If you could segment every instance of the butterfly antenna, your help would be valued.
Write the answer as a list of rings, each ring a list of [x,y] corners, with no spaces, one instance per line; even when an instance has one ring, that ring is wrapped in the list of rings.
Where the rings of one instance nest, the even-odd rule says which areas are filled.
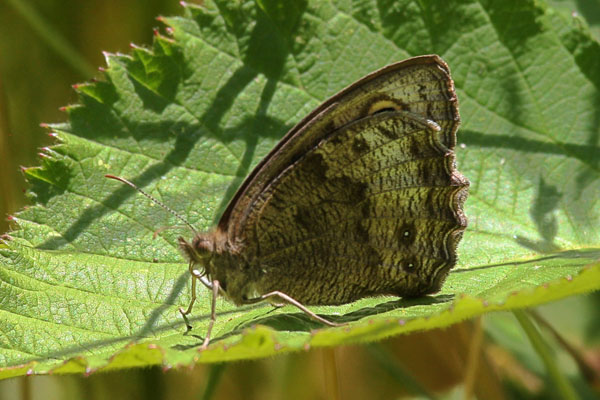
[[[116,176],[108,174],[104,177],[119,181],[133,188],[145,196],[149,199],[154,203],[160,206],[164,209],[169,212],[178,219],[187,225],[195,234],[199,233],[187,220],[175,211],[154,197],[143,190],[133,183],[121,177]]]

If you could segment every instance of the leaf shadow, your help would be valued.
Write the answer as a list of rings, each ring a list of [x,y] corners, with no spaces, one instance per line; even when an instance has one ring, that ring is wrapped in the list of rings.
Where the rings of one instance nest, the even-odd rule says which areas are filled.
[[[256,305],[239,307],[238,309],[249,311],[266,307],[273,307],[264,314],[266,315],[242,322],[227,332],[211,339],[211,344],[240,334],[245,330],[256,325],[261,325],[266,326],[277,331],[294,332],[310,332],[317,329],[325,329],[329,327],[313,320],[307,315],[301,312],[294,312],[271,314],[279,308],[265,303]],[[322,317],[335,323],[346,324],[367,318],[376,316],[399,309],[406,309],[411,307],[447,303],[453,300],[456,296],[449,294],[443,294],[435,296],[427,296],[416,298],[401,298],[381,303],[374,306],[367,306],[343,315],[333,314],[317,313]],[[198,341],[197,343],[188,345],[175,345],[174,348],[181,350],[186,350],[202,345],[203,338],[199,335],[192,334]],[[217,325],[221,313],[217,313]]]
[[[84,342],[80,342],[71,346],[66,346],[56,351],[50,351],[19,360],[18,365],[23,365],[32,362],[42,362],[50,359],[64,362],[75,357],[82,357],[87,353],[94,354],[94,350],[113,345],[119,345],[119,349],[112,351],[116,352],[126,347],[127,344],[133,344],[145,339],[151,338],[151,334],[157,337],[160,333],[172,330],[174,325],[181,325],[183,333],[185,324],[182,318],[179,323],[173,324],[165,324],[158,326],[154,325],[158,319],[164,312],[168,308],[176,304],[175,300],[180,294],[189,278],[187,271],[179,277],[171,289],[163,304],[153,309],[144,325],[140,328],[138,332],[127,335],[117,336],[108,339],[94,340]],[[12,366],[8,363],[7,367]]]
[[[538,188],[530,210],[530,215],[539,233],[539,239],[520,237],[516,239],[518,244],[528,249],[544,254],[555,252],[560,249],[554,242],[558,229],[558,222],[553,212],[563,207],[577,226],[593,228],[589,225],[596,223],[589,219],[592,205],[585,197],[586,189],[593,197],[597,191],[598,173],[600,169],[600,130],[585,128],[598,126],[600,119],[600,113],[593,113],[592,121],[566,132],[557,131],[558,127],[546,124],[543,111],[530,115],[528,104],[531,100],[520,95],[524,76],[519,70],[520,66],[516,63],[510,68],[505,70],[505,75],[499,78],[503,86],[511,122],[518,127],[545,126],[545,132],[539,132],[549,138],[544,141],[528,138],[523,135],[510,135],[486,134],[467,129],[460,129],[460,140],[466,144],[488,148],[516,150],[522,152],[519,158],[508,154],[503,159],[512,164],[516,171]],[[577,41],[567,41],[561,36],[564,46],[571,54],[578,70],[597,90],[600,86],[600,74],[595,61],[600,54],[600,45],[595,42],[584,48],[572,47]],[[505,29],[498,27],[498,38],[510,53],[520,54],[522,50],[522,40],[518,40]],[[538,15],[529,13],[520,15],[529,21],[522,26],[528,27],[523,33],[524,37],[542,32],[544,28],[539,24]],[[535,154],[557,155],[561,157],[560,163],[564,165],[564,160],[573,161],[568,168],[550,168],[546,166],[547,159],[527,157]],[[596,110],[600,108],[600,95],[596,89],[592,95],[585,99]],[[580,143],[570,143],[566,141],[573,137]],[[574,132],[575,129],[587,129],[582,132]],[[580,44],[588,39],[581,36]],[[496,24],[497,18],[491,18],[491,22]],[[573,34],[577,36],[583,35],[578,31]],[[573,123],[577,122],[579,118],[574,118]],[[532,169],[532,160],[536,163]],[[485,65],[492,64],[486,60]]]
[[[587,226],[590,222],[586,213],[576,212],[581,206],[580,192],[586,189],[583,185],[592,185],[592,181],[586,180],[587,183],[577,181],[574,190],[562,193],[558,188],[558,183],[547,181],[546,175],[541,168],[533,170],[517,163],[526,163],[525,160],[510,161],[511,157],[507,157],[507,163],[514,162],[516,170],[523,171],[525,175],[536,187],[529,213],[532,221],[538,232],[540,239],[534,239],[521,236],[516,237],[515,241],[521,246],[542,254],[553,253],[560,250],[559,246],[554,243],[559,227],[555,214],[561,206],[568,207],[573,219],[581,226]],[[524,154],[543,154],[558,155],[578,161],[580,167],[580,174],[585,174],[581,169],[587,169],[592,175],[599,162],[600,146],[596,143],[579,144],[575,143],[552,143],[516,136],[492,134],[486,134],[470,130],[461,130],[461,142],[468,146],[477,146],[483,148],[488,148],[520,151]],[[570,179],[566,176],[565,182]]]
[[[136,121],[120,120],[120,124],[125,127],[135,126],[132,136],[140,132],[149,134],[158,140],[167,140],[169,134],[177,132],[175,143],[163,160],[152,165],[136,176],[125,177],[142,189],[174,168],[183,164],[198,141],[205,136],[217,137],[224,143],[241,140],[245,143],[245,149],[235,175],[226,191],[212,221],[216,222],[249,170],[256,154],[256,149],[260,138],[280,138],[290,126],[266,114],[281,76],[298,26],[292,27],[282,24],[277,13],[271,15],[265,12],[278,10],[262,9],[256,4],[257,24],[249,24],[253,27],[242,53],[243,63],[218,90],[212,102],[197,119],[196,125],[177,121],[166,121],[150,124],[140,124]],[[129,187],[124,186],[117,189],[109,196],[99,201],[99,205],[88,208],[58,236],[50,238],[37,246],[41,249],[56,250],[74,241],[96,220],[119,208],[127,199],[138,194]],[[221,125],[223,117],[246,87],[257,78],[260,73],[267,78],[260,97],[258,108],[234,127],[222,130]],[[143,76],[142,67],[136,66],[138,74],[128,75],[136,93],[143,101],[144,106],[153,111],[166,107],[173,92],[174,83],[170,83],[164,93],[151,90],[137,79]],[[261,56],[265,41],[272,40],[273,32],[284,33],[286,37],[275,36],[280,43],[279,52],[269,53],[267,64]],[[79,126],[84,135],[97,135],[99,132],[88,129],[89,121],[84,118],[76,118],[71,132],[79,132]],[[167,74],[170,79],[181,84],[194,72],[183,62],[184,68],[178,73]],[[113,102],[118,102],[119,96],[107,83],[98,85],[110,93],[106,96]],[[305,2],[301,2],[293,9],[294,19],[298,21],[306,6]],[[109,119],[115,119],[110,105],[103,104],[95,108],[103,111]],[[84,96],[87,107],[94,105],[92,97]],[[107,129],[100,131],[105,134],[114,136],[114,132]],[[245,37],[246,33],[237,30],[238,35]]]
[[[530,210],[530,215],[541,237],[541,240],[535,240],[527,238],[523,236],[516,236],[515,241],[520,245],[542,254],[553,253],[559,251],[560,247],[553,242],[558,234],[558,222],[554,212],[558,210],[560,201],[563,195],[558,190],[555,185],[546,184],[544,178],[540,176],[536,195]]]

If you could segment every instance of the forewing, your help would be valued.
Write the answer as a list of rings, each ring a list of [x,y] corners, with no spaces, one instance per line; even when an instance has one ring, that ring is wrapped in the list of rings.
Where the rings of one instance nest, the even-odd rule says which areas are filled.
[[[386,101],[391,101],[393,105],[436,122],[442,128],[438,133],[439,141],[449,149],[454,148],[456,139],[455,133],[459,123],[456,97],[448,66],[436,54],[416,57],[387,66],[364,77],[324,102],[287,133],[269,154],[259,163],[242,184],[229,204],[219,223],[219,230],[225,232],[230,241],[234,242],[245,235],[246,220],[258,196],[287,168],[334,131],[345,125],[365,117],[374,112],[373,106],[386,106]]]

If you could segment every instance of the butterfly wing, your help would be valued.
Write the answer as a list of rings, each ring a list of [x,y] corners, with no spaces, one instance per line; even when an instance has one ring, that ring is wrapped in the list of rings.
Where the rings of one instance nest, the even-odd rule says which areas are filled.
[[[455,169],[453,152],[459,120],[457,101],[447,65],[438,56],[422,56],[394,64],[365,77],[325,102],[289,132],[252,173],[238,191],[221,220],[219,227],[242,252],[250,267],[259,272],[255,286],[260,294],[279,289],[305,304],[339,304],[374,294],[418,295],[437,291],[456,259],[455,248],[467,223],[462,208],[469,182]]]

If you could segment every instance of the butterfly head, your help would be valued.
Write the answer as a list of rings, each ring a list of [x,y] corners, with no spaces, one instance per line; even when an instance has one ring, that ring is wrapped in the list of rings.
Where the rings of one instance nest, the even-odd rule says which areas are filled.
[[[178,238],[180,248],[191,263],[200,265],[206,268],[210,263],[211,259],[215,253],[215,243],[213,235],[209,233],[202,233],[195,236],[191,243],[182,237]]]

